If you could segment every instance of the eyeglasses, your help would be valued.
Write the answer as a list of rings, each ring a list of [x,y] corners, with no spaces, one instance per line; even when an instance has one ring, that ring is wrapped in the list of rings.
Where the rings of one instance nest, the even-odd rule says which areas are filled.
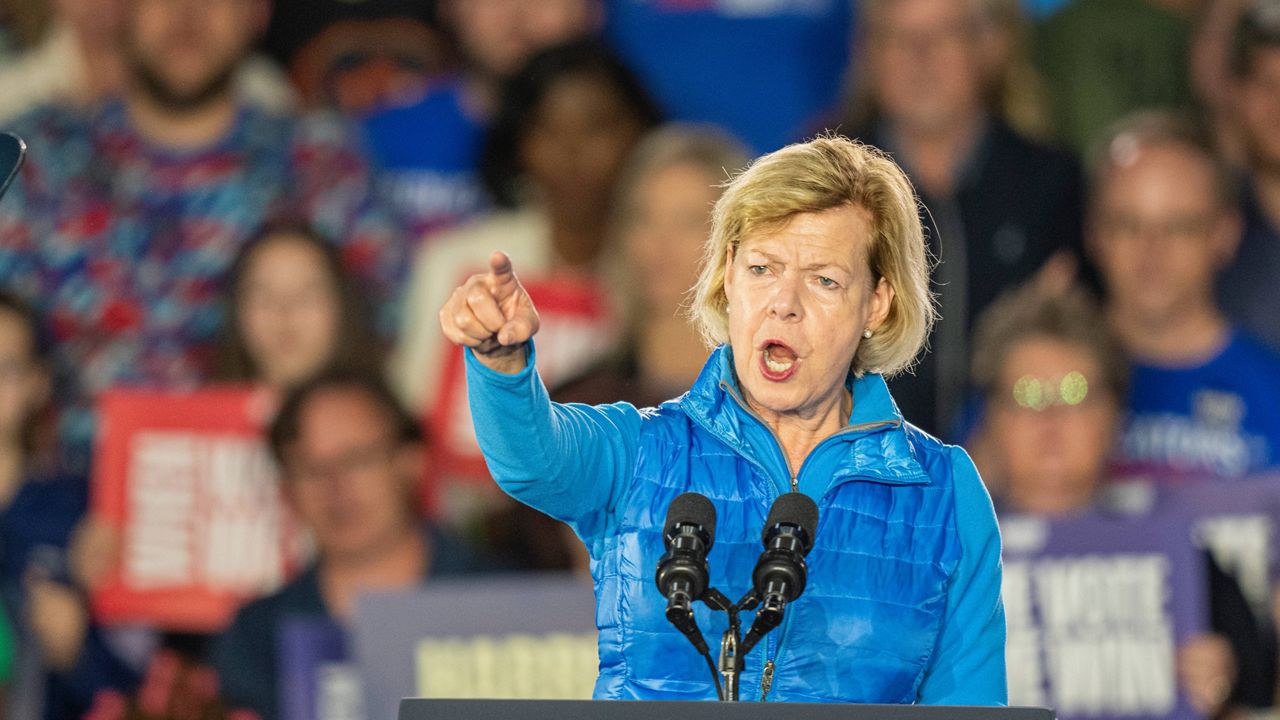
[[[1099,219],[1099,231],[1114,240],[1126,241],[1147,237],[1152,237],[1181,243],[1200,240],[1210,235],[1216,218],[1209,214],[1191,214],[1176,216],[1160,221],[1148,221],[1130,214],[1110,212],[1102,214]]]
[[[1088,380],[1084,374],[1078,371],[1070,371],[1061,376],[1049,377],[1030,375],[1023,375],[1016,380],[1011,390],[997,396],[1002,403],[1011,408],[1036,412],[1041,412],[1058,407],[1082,407],[1104,395],[1098,390],[1091,390]]]
[[[390,461],[397,446],[391,438],[385,438],[373,443],[349,449],[333,457],[322,460],[311,460],[300,458],[294,459],[291,475],[300,481],[313,481],[336,477],[342,477],[363,472]]]

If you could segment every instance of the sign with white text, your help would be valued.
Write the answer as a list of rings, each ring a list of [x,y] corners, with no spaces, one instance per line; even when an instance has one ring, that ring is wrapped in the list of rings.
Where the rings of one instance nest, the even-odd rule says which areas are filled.
[[[1136,518],[1094,515],[1055,520],[1021,516],[1001,517],[1001,529],[1004,546],[1004,598],[1008,636],[1006,648],[1010,705],[1053,707],[1061,720],[1092,718],[1197,718],[1177,684],[1176,657],[1178,647],[1206,628],[1208,590],[1202,554],[1191,542],[1188,518],[1175,514]]]
[[[115,390],[104,394],[99,403],[100,431],[92,487],[92,512],[120,532],[120,558],[105,584],[93,593],[94,615],[103,623],[140,622],[171,630],[212,633],[225,625],[241,602],[279,587],[299,564],[301,543],[282,499],[274,464],[263,441],[263,429],[275,407],[269,395],[246,388],[218,388],[182,393]]]
[[[598,672],[598,661],[594,595],[589,580],[567,575],[530,575],[459,581],[435,581],[419,591],[364,595],[358,602],[354,633],[355,651],[365,686],[368,718],[393,717],[401,697],[564,699],[590,699]]]

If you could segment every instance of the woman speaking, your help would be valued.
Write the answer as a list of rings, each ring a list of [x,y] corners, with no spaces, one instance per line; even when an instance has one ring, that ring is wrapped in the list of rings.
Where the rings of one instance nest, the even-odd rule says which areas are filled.
[[[712,699],[716,695],[703,660],[664,616],[666,600],[653,583],[653,571],[664,550],[663,527],[667,507],[680,493],[697,492],[710,498],[718,514],[716,538],[708,557],[712,585],[734,598],[749,589],[767,511],[780,494],[794,490],[812,497],[820,511],[804,595],[788,606],[785,621],[748,654],[740,683],[743,700],[996,705],[1006,701],[999,534],[989,497],[966,453],[905,424],[882,379],[911,365],[936,316],[928,287],[927,254],[913,189],[901,170],[879,150],[841,138],[828,136],[764,155],[731,182],[716,205],[691,315],[715,349],[689,392],[650,410],[623,403],[598,406],[552,404],[536,371],[537,313],[505,254],[494,252],[489,272],[471,277],[454,292],[439,314],[445,336],[467,348],[467,381],[477,436],[494,478],[510,495],[572,526],[590,552],[598,609],[600,672],[595,697],[625,699]],[[697,619],[714,648],[720,635],[710,610],[698,605]]]

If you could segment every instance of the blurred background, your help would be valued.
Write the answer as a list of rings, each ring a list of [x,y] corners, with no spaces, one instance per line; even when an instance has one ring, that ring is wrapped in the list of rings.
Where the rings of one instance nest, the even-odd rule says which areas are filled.
[[[590,557],[566,526],[505,498],[488,477],[470,428],[460,352],[442,338],[435,315],[455,286],[505,249],[541,312],[537,365],[555,400],[652,406],[681,395],[709,353],[683,315],[721,186],[758,155],[828,132],[883,148],[908,172],[921,199],[941,320],[914,370],[890,381],[906,420],[970,451],[992,493],[1003,531],[1011,704],[1053,705],[1063,719],[1276,717],[1280,524],[1280,0],[5,0],[0,7],[0,128],[26,140],[26,161],[0,205],[0,704],[7,718],[390,718],[399,696],[589,697],[595,669]]]

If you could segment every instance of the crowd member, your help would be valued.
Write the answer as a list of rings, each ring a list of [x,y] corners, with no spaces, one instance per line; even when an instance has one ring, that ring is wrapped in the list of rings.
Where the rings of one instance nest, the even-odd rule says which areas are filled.
[[[551,390],[556,401],[596,404],[625,400],[639,407],[652,407],[680,394],[695,381],[708,353],[687,317],[687,296],[696,281],[701,254],[710,225],[710,213],[728,175],[749,165],[748,156],[738,143],[714,127],[671,124],[651,132],[634,151],[619,179],[611,224],[612,246],[623,254],[629,272],[612,279],[625,289],[619,323],[624,327],[618,350],[576,379]],[[523,505],[514,505],[485,521],[489,543],[517,565],[542,569],[574,568],[586,574],[588,557],[565,525]]]
[[[1104,324],[1096,322],[1101,310],[1089,295],[1077,287],[1052,296],[1029,287],[1011,291],[991,305],[979,323],[975,338],[974,385],[982,391],[987,405],[985,433],[990,441],[991,461],[980,469],[1001,477],[1002,492],[996,495],[997,513],[1062,518],[1108,509],[1105,494],[1110,456],[1124,420],[1124,399],[1128,393],[1129,369],[1122,345]],[[1189,638],[1178,650],[1179,681],[1195,708],[1206,717],[1220,717],[1225,708],[1235,706],[1270,707],[1275,686],[1274,632],[1262,630],[1235,581],[1210,563],[1209,601],[1212,633]]]
[[[53,450],[46,418],[52,382],[47,345],[35,314],[24,302],[9,293],[0,293],[0,601],[0,610],[17,625],[18,663],[6,700],[9,717],[80,718],[98,690],[109,687],[128,689],[136,679],[131,668],[109,651],[101,631],[91,626],[74,566],[73,533],[89,504],[84,480],[61,470]]]
[[[422,248],[414,266],[393,373],[399,390],[409,407],[421,412],[434,406],[447,346],[437,327],[426,319],[435,315],[459,279],[485,265],[489,247],[500,243],[522,267],[528,281],[540,277],[574,278],[594,286],[603,273],[612,195],[620,168],[643,134],[658,122],[658,112],[633,75],[603,45],[587,39],[544,49],[508,83],[486,142],[484,170],[486,183],[502,208],[447,233]],[[590,366],[607,348],[588,348],[575,361],[579,370]],[[597,319],[604,337],[612,336],[612,316]]]
[[[29,0],[18,4],[13,13],[39,18],[29,23],[37,35],[11,63],[0,63],[0,85],[5,91],[0,97],[0,122],[6,124],[43,105],[60,104],[91,110],[96,104],[119,94],[127,80],[127,59],[121,45],[124,5],[121,0]],[[281,111],[293,105],[293,93],[281,70],[264,58],[252,56],[236,72],[234,82],[237,93],[246,101],[273,111]]]
[[[1238,167],[1243,165],[1245,153],[1239,125],[1237,103],[1238,85],[1233,68],[1233,55],[1242,15],[1253,4],[1251,0],[1206,0],[1197,16],[1191,38],[1190,53],[1190,82],[1196,105],[1196,112],[1209,130],[1216,152],[1229,164]]]
[[[1130,475],[1238,477],[1280,466],[1280,358],[1225,318],[1214,299],[1214,278],[1230,263],[1238,241],[1239,225],[1230,176],[1193,126],[1177,117],[1163,114],[1143,114],[1124,120],[1099,145],[1091,162],[1090,250],[1099,267],[1107,292],[1107,317],[1133,362],[1133,384],[1123,442],[1118,449],[1119,473]]]
[[[263,41],[264,47],[287,69],[305,107],[333,107],[351,115],[364,115],[419,91],[454,64],[444,35],[435,27],[428,4],[417,0],[275,0],[271,20]]]
[[[463,67],[457,72],[439,79],[412,98],[401,98],[399,104],[369,118],[364,125],[383,172],[380,184],[384,194],[417,240],[456,224],[490,206],[479,174],[484,134],[498,103],[501,84],[519,70],[536,51],[592,32],[599,23],[600,0],[442,0],[437,10],[442,22],[452,32],[463,54]]]
[[[350,129],[332,117],[279,115],[240,100],[231,83],[266,15],[263,0],[137,1],[126,4],[125,29],[129,82],[122,96],[89,113],[54,106],[33,112],[14,128],[30,145],[27,162],[0,211],[0,282],[35,302],[53,329],[55,367],[77,381],[66,389],[63,435],[82,466],[92,431],[90,401],[98,391],[113,385],[189,386],[203,376],[220,320],[217,285],[243,242],[270,217],[295,213],[342,242],[343,259],[371,285],[386,328],[395,324],[391,298],[404,265],[395,225],[372,201],[369,170]]]
[[[1135,111],[1154,108],[1188,109],[1192,102],[1189,62],[1193,6],[1184,0],[1074,0],[1040,26],[1035,42],[1037,63],[1046,81],[1057,137],[1081,156],[1110,124]]]
[[[634,0],[609,3],[605,31],[608,41],[636,71],[672,119],[689,122],[718,124],[746,143],[757,155],[810,136],[838,106],[850,53],[856,3],[851,0],[816,0],[801,3],[718,1],[694,3],[673,3],[662,0]],[[714,48],[714,62],[706,53]]]
[[[64,102],[87,106],[103,96],[119,91],[124,79],[124,65],[119,49],[121,4],[119,0],[41,0],[20,6],[13,10],[34,17],[22,24],[30,28],[24,33],[33,35],[20,55],[0,66],[0,87],[6,91],[0,94],[0,122],[8,123],[31,109],[50,102]]]
[[[242,608],[229,628],[216,640],[211,655],[225,701],[231,706],[248,708],[265,720],[277,719],[280,676],[276,660],[283,621],[298,617],[329,618],[345,624],[354,614],[357,596],[363,592],[412,588],[431,578],[492,569],[460,541],[418,520],[414,500],[422,475],[422,439],[418,423],[404,411],[381,381],[350,371],[329,371],[303,383],[288,395],[269,431],[270,447],[281,468],[285,494],[300,523],[312,533],[316,548],[316,563],[277,592]]]
[[[1232,67],[1236,80],[1236,124],[1244,141],[1246,170],[1242,193],[1243,233],[1235,260],[1219,277],[1219,298],[1227,314],[1268,343],[1275,352],[1280,352],[1280,313],[1276,312],[1275,284],[1280,275],[1280,121],[1280,15],[1280,3],[1275,0],[1257,0],[1242,17],[1238,27]]]
[[[617,352],[592,371],[551,391],[558,401],[594,404],[624,400],[640,407],[651,407],[682,393],[695,380],[706,360],[706,350],[687,317],[688,293],[695,284],[713,207],[728,177],[749,165],[749,156],[735,140],[710,126],[671,124],[650,133],[633,153],[619,180],[611,225],[612,245],[623,254],[628,272],[616,282],[625,288],[620,322],[625,327]]]
[[[336,246],[303,224],[284,222],[266,227],[241,250],[225,280],[225,319],[213,380],[260,383],[282,394],[328,367],[340,367],[374,373],[381,368],[380,344],[372,330],[367,302],[343,265]]]
[[[893,154],[911,177],[927,210],[925,220],[933,254],[941,261],[933,273],[943,315],[926,355],[914,373],[893,379],[894,394],[907,418],[930,432],[951,432],[961,410],[958,401],[968,376],[968,339],[974,318],[1005,288],[1039,272],[1051,258],[1068,257],[1081,246],[1083,194],[1078,166],[1067,155],[1032,142],[1012,130],[991,107],[991,95],[1003,73],[995,62],[1001,42],[987,4],[979,0],[872,0],[863,4],[864,55],[858,60],[865,104],[853,109],[858,137]]]

